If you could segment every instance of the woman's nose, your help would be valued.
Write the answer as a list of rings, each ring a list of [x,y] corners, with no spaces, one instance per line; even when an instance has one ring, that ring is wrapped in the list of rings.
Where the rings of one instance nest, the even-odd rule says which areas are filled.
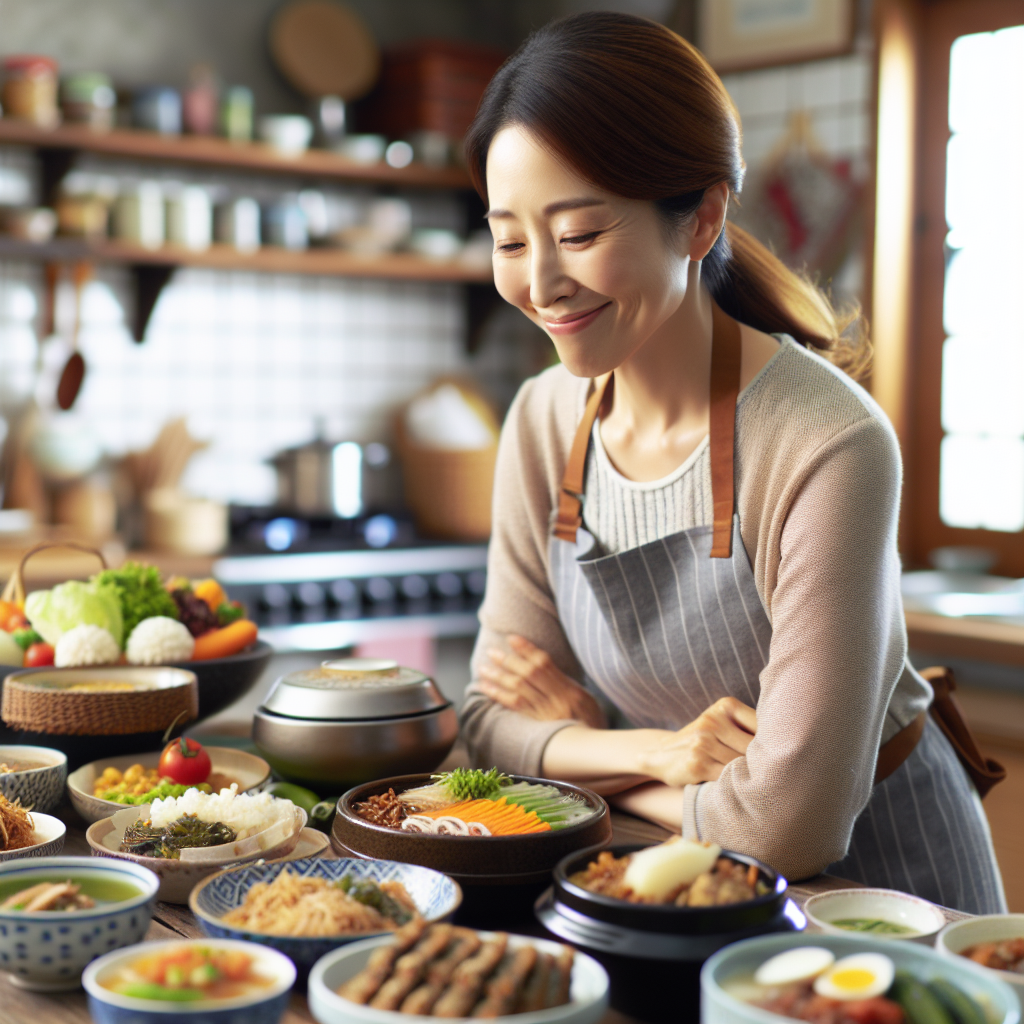
[[[575,292],[576,286],[572,279],[564,272],[556,250],[545,247],[534,247],[530,264],[530,301],[535,309],[548,309],[561,299],[569,297]]]

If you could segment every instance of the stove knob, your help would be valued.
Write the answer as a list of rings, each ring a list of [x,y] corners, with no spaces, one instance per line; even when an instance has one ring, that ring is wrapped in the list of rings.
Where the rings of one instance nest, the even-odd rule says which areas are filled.
[[[394,600],[395,596],[395,588],[393,584],[389,579],[382,577],[375,577],[368,579],[365,585],[365,591],[370,600],[376,603],[382,603]]]
[[[440,573],[435,579],[434,584],[435,590],[443,597],[448,598],[459,597],[463,592],[463,584],[461,579],[456,573],[450,572]]]
[[[264,608],[272,610],[278,610],[286,608],[291,604],[291,595],[289,591],[284,585],[274,583],[263,586],[260,602]]]
[[[360,597],[360,592],[356,583],[349,579],[339,579],[330,584],[329,591],[332,601],[339,605],[348,605],[359,602]]]
[[[320,584],[310,581],[300,583],[297,589],[297,597],[301,606],[308,608],[322,606],[325,602],[326,596],[323,588]]]
[[[426,578],[421,575],[415,574],[406,576],[401,580],[400,587],[401,592],[404,597],[410,600],[419,600],[428,596],[430,589],[430,585]]]

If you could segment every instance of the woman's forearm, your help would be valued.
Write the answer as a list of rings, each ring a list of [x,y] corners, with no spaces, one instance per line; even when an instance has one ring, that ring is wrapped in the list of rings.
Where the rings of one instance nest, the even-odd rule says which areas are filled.
[[[545,777],[581,783],[602,794],[611,794],[634,788],[651,778],[638,769],[639,754],[644,747],[644,733],[649,730],[619,730],[597,729],[584,726],[571,726],[554,733],[544,749],[542,768]]]
[[[682,830],[683,800],[683,789],[670,787],[660,782],[649,782],[610,796],[609,801],[616,809],[623,810],[651,821],[678,834]]]

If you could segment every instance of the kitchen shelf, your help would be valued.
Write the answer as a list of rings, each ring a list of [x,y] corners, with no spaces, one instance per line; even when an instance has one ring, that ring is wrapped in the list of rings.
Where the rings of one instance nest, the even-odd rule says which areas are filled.
[[[415,163],[403,168],[393,168],[385,163],[361,164],[326,150],[310,150],[296,157],[282,156],[269,146],[259,142],[233,142],[214,136],[166,136],[142,130],[118,129],[102,132],[80,125],[66,125],[45,129],[24,121],[0,117],[0,143],[31,146],[45,153],[84,151],[128,159],[204,166],[227,170],[280,174],[346,181],[421,188],[471,189],[468,174],[460,167],[434,168]]]

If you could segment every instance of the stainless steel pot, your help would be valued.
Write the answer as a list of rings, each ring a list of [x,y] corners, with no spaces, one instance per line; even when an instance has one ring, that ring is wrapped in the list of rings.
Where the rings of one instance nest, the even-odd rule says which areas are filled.
[[[344,659],[326,662],[321,668],[293,673],[278,680],[254,716],[253,739],[259,751],[282,777],[317,788],[341,791],[354,785],[390,775],[429,771],[437,767],[450,750],[458,734],[457,713],[428,676],[383,659]]]
[[[321,438],[307,444],[282,451],[270,460],[277,470],[279,504],[300,514],[336,516],[343,518],[356,518],[375,508],[388,504],[394,497],[395,471],[390,451],[385,445],[377,442],[362,444],[352,441],[331,442]]]

